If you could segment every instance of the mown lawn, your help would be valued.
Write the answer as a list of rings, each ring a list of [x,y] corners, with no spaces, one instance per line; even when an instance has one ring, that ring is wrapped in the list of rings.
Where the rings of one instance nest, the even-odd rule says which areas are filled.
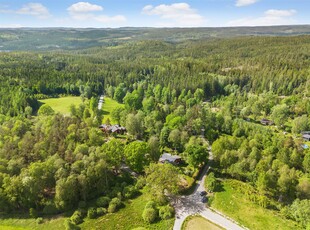
[[[167,220],[162,220],[152,224],[148,224],[143,221],[142,217],[142,213],[144,209],[146,203],[150,200],[150,196],[145,193],[140,196],[132,200],[125,202],[125,207],[121,209],[117,212],[113,214],[108,214],[104,216],[97,219],[85,219],[85,222],[80,225],[81,228],[87,230],[97,229],[108,230],[131,230],[138,227],[143,227],[149,230],[169,230],[173,228],[174,222],[174,218]]]
[[[190,216],[186,218],[182,226],[182,230],[222,230],[225,229],[215,224],[200,216]]]
[[[102,108],[104,116],[103,121],[105,124],[106,119],[109,119],[112,124],[116,124],[115,121],[113,121],[110,115],[111,111],[116,107],[119,106],[124,107],[124,104],[121,104],[111,98],[107,97],[106,98],[105,96],[104,101]]]
[[[72,104],[77,106],[82,103],[81,97],[75,96],[67,96],[69,97],[54,98],[39,100],[41,103],[46,104],[47,104],[52,107],[52,109],[56,112],[58,112],[65,115],[70,115],[70,105],[72,105]]]
[[[296,229],[294,230],[300,229],[294,221],[288,220],[284,217],[281,216],[279,212],[274,210],[266,209],[248,200],[245,195],[235,190],[233,190],[231,184],[234,180],[226,180],[222,182],[223,187],[223,191],[215,193],[214,199],[211,204],[211,207],[223,213],[237,221],[239,223],[247,227],[252,230],[271,229],[287,230]]]

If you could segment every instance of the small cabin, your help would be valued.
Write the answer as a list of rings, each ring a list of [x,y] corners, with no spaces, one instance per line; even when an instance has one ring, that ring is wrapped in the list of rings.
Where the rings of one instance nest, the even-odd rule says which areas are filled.
[[[159,160],[160,163],[164,163],[168,162],[166,163],[176,164],[180,164],[182,160],[182,158],[180,156],[176,155],[172,155],[168,153],[164,153],[164,155],[163,153]]]
[[[303,134],[302,136],[305,141],[310,141],[310,134]]]
[[[261,124],[266,125],[273,125],[274,124],[273,121],[263,118],[260,122]]]
[[[103,132],[107,134],[121,134],[121,135],[125,134],[127,130],[126,129],[126,128],[119,125],[111,125],[103,124],[99,126],[99,129]]]

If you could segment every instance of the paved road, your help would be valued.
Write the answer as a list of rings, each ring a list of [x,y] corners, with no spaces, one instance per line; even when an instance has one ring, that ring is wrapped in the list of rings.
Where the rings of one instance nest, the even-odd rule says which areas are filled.
[[[183,222],[186,218],[191,215],[198,214],[211,221],[226,229],[237,230],[245,230],[234,222],[226,217],[215,212],[206,207],[206,204],[202,203],[201,200],[200,192],[205,190],[204,187],[204,180],[209,169],[208,163],[204,168],[202,173],[200,177],[197,181],[197,184],[195,190],[191,195],[187,196],[182,196],[178,198],[174,205],[176,213],[176,218],[173,230],[180,230]],[[212,152],[210,155],[210,160],[212,160]]]

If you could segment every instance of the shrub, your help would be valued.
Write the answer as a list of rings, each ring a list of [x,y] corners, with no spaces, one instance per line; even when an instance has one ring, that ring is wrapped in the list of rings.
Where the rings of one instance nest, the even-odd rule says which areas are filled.
[[[138,189],[138,190],[143,188],[146,184],[146,179],[143,177],[139,177],[136,183],[135,188]]]
[[[87,216],[89,219],[95,219],[97,216],[97,212],[96,208],[92,207],[88,209]]]
[[[153,208],[148,208],[144,209],[142,216],[143,220],[148,223],[153,223],[156,219],[157,215],[157,211]]]
[[[159,208],[159,217],[163,220],[172,218],[174,214],[174,210],[173,207],[169,206],[171,205],[165,205],[167,206],[163,206]]]
[[[58,210],[54,204],[50,203],[46,205],[45,206],[43,209],[43,213],[46,215],[50,215],[57,214],[58,212]]]
[[[38,214],[37,212],[34,208],[30,208],[29,211],[29,213],[30,217],[35,218],[39,215]]]
[[[109,203],[111,200],[110,198],[106,196],[101,196],[103,197],[99,197],[96,201],[96,206],[99,207],[108,207]]]
[[[145,205],[145,209],[150,208],[151,208],[155,209],[156,205],[156,203],[154,201],[150,201],[146,203],[148,204]]]
[[[86,208],[87,204],[85,201],[79,201],[78,206],[80,208]]]
[[[80,230],[80,227],[71,222],[71,220],[70,219],[66,219],[64,223],[65,227],[65,230]]]
[[[99,207],[98,209],[97,207],[96,213],[97,211],[97,216],[102,216],[107,213],[107,212],[106,208]]]
[[[130,186],[126,186],[123,190],[123,196],[127,199],[134,197],[136,195],[138,191],[137,190],[133,185],[128,185]]]
[[[42,224],[43,222],[43,218],[40,217],[36,219],[36,223],[38,224]]]
[[[108,208],[108,212],[111,213],[112,213],[116,212],[117,208],[117,206],[115,204],[111,203],[110,203]]]
[[[118,198],[116,197],[112,199],[110,203],[112,203],[116,205],[118,208],[121,204],[121,200]]]
[[[77,225],[83,222],[83,215],[81,211],[75,211],[71,217],[70,219],[72,223],[76,224]]]

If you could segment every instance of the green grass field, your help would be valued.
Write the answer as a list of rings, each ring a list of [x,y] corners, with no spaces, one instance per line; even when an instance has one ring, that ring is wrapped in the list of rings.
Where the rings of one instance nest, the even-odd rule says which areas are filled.
[[[103,121],[104,124],[106,120],[109,119],[113,125],[116,122],[114,121],[113,121],[110,115],[111,112],[115,107],[120,106],[124,107],[124,104],[121,104],[114,100],[108,97],[105,97],[104,99],[104,103],[102,108],[104,116]]]
[[[234,180],[226,180],[222,182],[223,187],[223,191],[215,193],[214,199],[210,206],[232,218],[241,224],[247,227],[252,230],[271,229],[279,229],[283,230],[300,229],[295,223],[294,221],[288,220],[284,217],[281,216],[279,212],[272,210],[264,208],[248,200],[245,195],[233,189],[230,183]]]
[[[200,216],[190,216],[186,218],[182,226],[182,230],[222,230],[225,229],[215,224]]]
[[[125,202],[125,206],[115,213],[106,215],[95,219],[91,219],[85,218],[83,223],[80,226],[82,230],[100,229],[105,230],[131,230],[138,227],[143,227],[149,230],[172,230],[174,223],[174,218],[166,220],[159,220],[152,224],[148,224],[143,221],[142,217],[142,213],[146,204],[152,198],[147,193],[143,193],[142,195],[134,199]],[[0,230],[53,230],[64,229],[64,222],[66,218],[62,216],[58,216],[54,218],[50,219],[43,218],[43,224],[37,224],[35,218],[29,218],[21,216],[8,217],[2,216],[4,217],[0,217]]]
[[[41,103],[50,105],[55,112],[58,112],[65,115],[69,115],[70,113],[70,105],[74,104],[75,105],[77,106],[82,103],[81,97],[75,96],[67,96],[69,97],[54,98],[39,100]]]
[[[64,222],[65,218],[61,217],[62,216],[56,218],[48,219],[47,218],[43,219],[43,223],[42,224],[38,224],[36,223],[36,219],[32,218],[28,218],[20,216],[19,217],[3,218],[5,217],[0,218],[0,229],[3,230],[47,230],[64,229]]]
[[[146,204],[150,199],[150,195],[145,193],[140,196],[132,200],[125,202],[125,207],[121,209],[117,212],[113,214],[108,214],[104,216],[97,219],[85,219],[85,222],[80,225],[82,229],[88,229],[117,230],[131,230],[138,227],[143,227],[149,230],[169,230],[173,228],[174,222],[174,218],[166,220],[162,220],[152,224],[148,224],[143,221],[142,217],[142,213]]]

